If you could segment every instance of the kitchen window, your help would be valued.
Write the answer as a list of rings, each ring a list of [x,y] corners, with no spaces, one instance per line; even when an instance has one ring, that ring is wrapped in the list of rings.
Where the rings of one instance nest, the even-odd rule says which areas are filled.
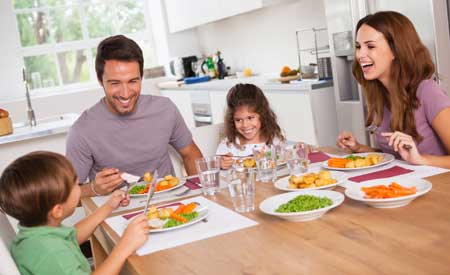
[[[144,52],[145,66],[147,68],[157,65],[156,55],[150,23],[148,1],[144,0],[12,0],[18,30],[20,35],[21,51],[27,74],[28,83],[33,94],[50,93],[60,92],[62,87],[69,89],[79,89],[96,85],[95,62],[96,47],[100,41],[109,36],[117,34],[124,34],[137,42]]]

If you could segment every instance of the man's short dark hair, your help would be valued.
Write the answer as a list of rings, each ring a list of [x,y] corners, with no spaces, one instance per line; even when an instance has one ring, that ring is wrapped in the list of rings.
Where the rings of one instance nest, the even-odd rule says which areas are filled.
[[[134,61],[138,62],[140,71],[140,75],[142,79],[143,73],[143,66],[144,62],[142,50],[136,42],[128,38],[123,35],[115,35],[107,38],[100,42],[97,48],[97,53],[95,63],[95,67],[98,80],[102,83],[102,78],[104,71],[105,62],[108,60],[114,60],[127,61],[131,62]]]
[[[27,154],[17,159],[6,168],[0,178],[0,210],[17,219],[20,225],[28,227],[46,225],[48,221],[48,212],[56,205],[66,202],[73,188],[77,183],[75,170],[69,161],[63,156],[54,152],[38,151]]]

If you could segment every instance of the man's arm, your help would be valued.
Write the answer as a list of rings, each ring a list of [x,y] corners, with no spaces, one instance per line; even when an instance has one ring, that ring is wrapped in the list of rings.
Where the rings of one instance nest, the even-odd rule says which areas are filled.
[[[197,159],[203,157],[202,153],[201,152],[193,140],[189,145],[179,150],[178,151],[178,152],[181,156],[183,160],[184,166],[188,175],[193,175],[197,174],[197,171],[195,165],[195,159]]]

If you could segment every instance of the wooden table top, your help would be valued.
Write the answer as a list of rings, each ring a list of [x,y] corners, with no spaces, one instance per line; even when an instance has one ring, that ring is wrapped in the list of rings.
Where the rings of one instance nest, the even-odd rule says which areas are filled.
[[[263,213],[258,209],[251,213],[244,213],[243,215],[258,222],[259,225],[195,242],[143,256],[131,256],[126,263],[127,273],[136,274],[432,274],[450,274],[450,172],[426,178],[433,183],[433,189],[427,194],[416,199],[408,206],[390,209],[376,209],[359,202],[346,198],[342,205],[327,213],[319,219],[307,222],[289,222]],[[255,206],[266,198],[282,192],[271,185],[259,183],[256,188]],[[101,244],[108,252],[120,237],[104,222],[99,228],[107,241]],[[233,208],[227,190],[222,190],[218,195],[208,198],[228,208]],[[90,198],[84,198],[82,203],[88,213],[97,208]],[[335,191],[343,192],[344,188],[338,187]]]

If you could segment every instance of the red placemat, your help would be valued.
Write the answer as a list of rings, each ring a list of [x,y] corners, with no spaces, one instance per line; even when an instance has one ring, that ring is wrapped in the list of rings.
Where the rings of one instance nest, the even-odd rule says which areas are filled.
[[[309,154],[308,157],[311,163],[323,162],[324,161],[329,159],[330,157],[330,156],[320,151],[316,152],[314,152]]]
[[[414,170],[407,169],[397,166],[395,166],[388,169],[383,170],[366,174],[349,178],[348,180],[356,182],[361,182],[376,179],[387,178],[399,175],[410,173],[414,171]]]

